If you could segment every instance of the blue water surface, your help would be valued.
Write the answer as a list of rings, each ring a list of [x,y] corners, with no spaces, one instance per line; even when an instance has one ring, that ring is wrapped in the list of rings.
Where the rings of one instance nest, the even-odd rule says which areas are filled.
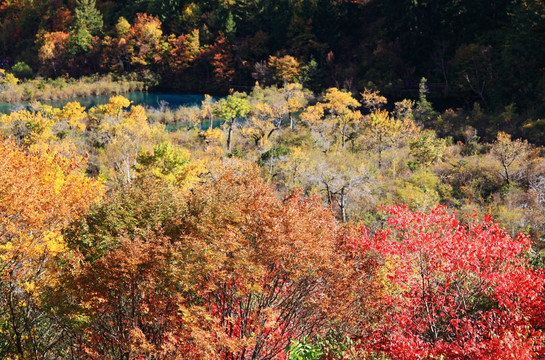
[[[204,98],[204,94],[186,94],[164,93],[140,92],[133,92],[122,95],[132,101],[134,105],[140,105],[151,108],[158,108],[163,107],[165,108],[176,109],[182,106],[200,106]],[[109,99],[112,95],[106,96],[98,96],[82,97],[59,100],[42,101],[42,103],[52,106],[56,108],[61,108],[69,102],[77,101],[88,109],[93,106],[108,103]],[[8,114],[14,111],[23,109],[30,103],[16,103],[10,104],[8,103],[0,104],[0,113]]]

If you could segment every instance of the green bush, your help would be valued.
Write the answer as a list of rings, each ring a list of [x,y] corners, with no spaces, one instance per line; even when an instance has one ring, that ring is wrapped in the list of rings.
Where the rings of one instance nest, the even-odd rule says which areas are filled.
[[[18,78],[24,80],[32,78],[33,74],[33,71],[30,66],[23,62],[18,62],[11,68],[10,72]]]

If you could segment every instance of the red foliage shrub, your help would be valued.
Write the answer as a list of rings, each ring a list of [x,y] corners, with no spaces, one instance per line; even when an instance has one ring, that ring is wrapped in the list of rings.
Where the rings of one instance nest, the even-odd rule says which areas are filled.
[[[394,359],[418,359],[437,358],[460,359],[533,359],[543,352],[543,312],[545,303],[543,297],[544,273],[532,268],[529,263],[530,240],[524,234],[513,238],[489,217],[465,225],[440,206],[428,213],[412,212],[405,207],[393,206],[384,211],[390,215],[384,228],[372,236],[363,228],[356,244],[363,250],[375,252],[385,266],[384,277],[385,291],[380,303],[382,318],[369,335],[361,338],[368,348]]]

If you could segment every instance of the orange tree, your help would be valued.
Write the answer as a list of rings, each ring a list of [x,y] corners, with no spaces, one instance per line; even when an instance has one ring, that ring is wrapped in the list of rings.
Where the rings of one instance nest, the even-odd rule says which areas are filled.
[[[7,358],[25,359],[29,358],[38,359],[54,357],[52,352],[63,335],[61,328],[57,327],[53,314],[45,311],[48,289],[58,286],[59,276],[57,257],[65,252],[66,247],[62,232],[73,219],[77,217],[89,207],[91,203],[101,195],[102,186],[99,182],[86,178],[80,170],[78,159],[65,159],[51,152],[25,152],[9,141],[0,139],[0,357]]]
[[[220,173],[212,174],[207,183],[195,187],[190,195],[181,195],[178,189],[155,178],[140,178],[107,203],[93,210],[80,225],[74,228],[71,246],[85,261],[74,263],[67,277],[65,303],[73,305],[71,317],[82,320],[74,324],[79,343],[77,350],[90,358],[124,359],[153,356],[172,359],[260,359],[287,358],[285,350],[291,339],[322,332],[334,325],[335,311],[346,315],[355,308],[365,309],[365,295],[356,297],[345,285],[361,287],[372,282],[372,264],[348,250],[343,231],[328,209],[323,207],[318,199],[305,199],[296,193],[282,200],[276,197],[272,188],[261,179],[255,166],[244,163],[227,164]]]

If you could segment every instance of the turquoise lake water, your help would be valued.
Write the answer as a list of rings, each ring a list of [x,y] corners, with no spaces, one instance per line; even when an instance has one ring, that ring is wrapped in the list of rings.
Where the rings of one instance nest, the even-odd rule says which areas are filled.
[[[153,108],[158,108],[162,106],[177,110],[180,106],[199,106],[204,99],[204,94],[184,94],[162,93],[135,92],[122,95],[134,102],[132,104]],[[97,105],[108,103],[109,99],[112,95],[106,96],[97,96],[74,98],[62,100],[46,101],[41,102],[58,108],[62,107],[69,102],[77,101],[87,108]],[[9,114],[10,112],[23,109],[29,103],[23,103],[5,104],[0,104],[0,113]]]

